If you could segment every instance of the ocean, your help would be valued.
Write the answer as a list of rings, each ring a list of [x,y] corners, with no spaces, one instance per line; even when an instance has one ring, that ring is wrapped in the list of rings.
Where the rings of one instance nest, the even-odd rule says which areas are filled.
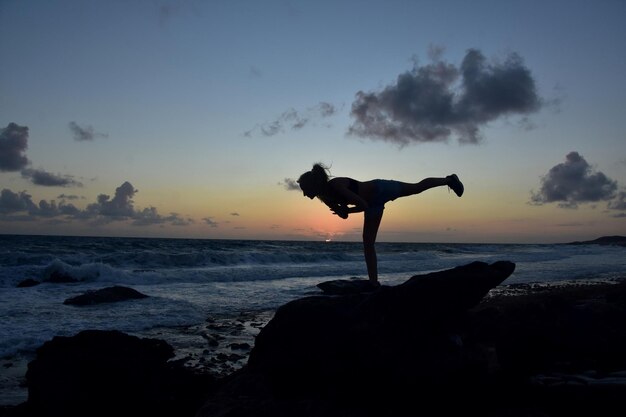
[[[164,338],[175,348],[178,358],[194,366],[227,373],[244,363],[255,336],[280,305],[300,297],[320,293],[315,284],[328,280],[367,276],[360,242],[272,241],[37,236],[0,235],[0,405],[13,405],[25,400],[26,391],[22,385],[25,363],[34,357],[36,348],[54,336],[70,336],[86,329],[118,330],[142,337]],[[380,280],[383,285],[399,284],[414,275],[450,268],[475,261],[492,262],[505,259],[516,263],[516,271],[502,285],[530,283],[554,284],[582,280],[613,280],[626,277],[626,248],[618,246],[552,244],[505,244],[393,243],[379,242],[377,246]],[[62,304],[67,298],[114,285],[130,287],[148,296],[143,299],[82,307]],[[45,282],[55,273],[61,273],[76,280],[72,283]],[[39,281],[39,285],[21,288],[18,284],[27,279]]]

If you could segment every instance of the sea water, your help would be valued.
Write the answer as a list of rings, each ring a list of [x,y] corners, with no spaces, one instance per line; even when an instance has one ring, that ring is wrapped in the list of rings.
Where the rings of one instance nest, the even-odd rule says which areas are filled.
[[[279,241],[32,236],[0,235],[0,360],[9,361],[15,357],[32,357],[37,347],[55,336],[70,336],[86,329],[118,330],[137,335],[153,335],[155,329],[173,329],[163,333],[178,348],[184,348],[186,338],[178,338],[175,330],[204,323],[208,318],[236,317],[241,314],[269,312],[296,298],[320,293],[315,284],[328,280],[367,276],[360,242]],[[391,243],[376,243],[381,283],[391,285],[401,283],[413,275],[446,269],[476,261],[491,262],[506,260],[516,263],[516,271],[502,284],[545,283],[579,280],[609,280],[622,277],[626,271],[626,248],[617,246],[552,244],[497,244]],[[67,298],[114,285],[130,287],[150,297],[116,303],[79,307],[62,304]],[[57,272],[77,281],[72,283],[55,283],[47,282]],[[17,285],[25,279],[40,281],[40,285],[22,288]],[[10,401],[0,393],[0,406]]]

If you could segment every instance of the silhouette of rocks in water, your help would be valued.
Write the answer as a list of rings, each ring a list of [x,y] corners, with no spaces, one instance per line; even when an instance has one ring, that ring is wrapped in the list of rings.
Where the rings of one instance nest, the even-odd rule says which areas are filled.
[[[133,299],[138,299],[147,298],[148,296],[128,287],[120,286],[114,286],[96,290],[88,291],[83,294],[65,300],[63,304],[70,305],[83,306],[104,303],[109,303],[123,301]]]
[[[88,330],[71,337],[55,337],[41,346],[37,351],[37,358],[29,363],[26,378],[29,392],[27,402],[12,410],[14,416],[143,416],[193,416],[213,387],[215,380],[207,375],[198,375],[179,364],[167,361],[174,356],[172,347],[162,340],[154,339],[142,339],[115,331]]]
[[[112,332],[104,340],[87,331],[71,338],[55,338],[37,351],[37,359],[28,366],[29,401],[10,414],[15,416],[62,415],[137,415],[215,417],[300,416],[304,417],[435,416],[463,415],[547,417],[622,416],[626,385],[626,282],[535,289],[529,285],[525,294],[511,296],[487,294],[515,271],[512,262],[483,263],[476,262],[453,269],[414,277],[396,287],[383,286],[374,292],[335,296],[314,296],[295,300],[282,306],[257,337],[247,365],[221,380],[195,374],[176,363],[164,362],[173,355],[166,342],[150,340],[147,352],[128,347],[139,343],[129,336]]]
[[[603,236],[599,238],[593,240],[585,241],[578,241],[572,242],[569,244],[576,245],[587,245],[592,244],[603,245],[607,245],[626,246],[626,236],[614,235],[616,236]]]
[[[80,282],[80,280],[72,276],[71,274],[60,271],[52,271],[49,275],[44,281],[51,283],[73,283]]]
[[[582,416],[622,416],[626,386],[626,291],[626,283],[549,289],[520,296],[484,296],[513,273],[515,265],[510,262],[474,263],[453,269],[414,277],[395,287],[382,287],[374,293],[307,297],[283,305],[258,335],[247,366],[224,380],[198,413],[198,417],[229,415],[242,417],[263,415],[282,416],[441,416],[458,415],[563,417]]]
[[[36,280],[30,278],[22,280],[19,284],[18,282],[17,288],[21,288],[32,287],[40,284],[40,282]]]
[[[413,277],[404,283],[393,287],[383,286],[374,292],[335,296],[312,296],[293,301],[279,308],[274,317],[258,334],[247,366],[233,376],[205,405],[199,416],[219,415],[220,410],[230,410],[234,415],[253,416],[256,412],[278,415],[369,415],[387,410],[406,411],[408,405],[417,402],[428,403],[433,395],[443,392],[461,392],[460,388],[486,378],[489,370],[483,351],[463,344],[461,331],[464,313],[480,302],[490,289],[498,285],[514,272],[515,264],[504,261],[491,264],[476,262],[449,270]],[[236,399],[242,396],[251,399],[243,404]]]
[[[327,281],[318,284],[317,287],[322,290],[324,294],[333,295],[341,295],[375,291],[381,287],[377,284],[373,284],[369,279],[361,279],[353,278],[351,279],[343,279]]]

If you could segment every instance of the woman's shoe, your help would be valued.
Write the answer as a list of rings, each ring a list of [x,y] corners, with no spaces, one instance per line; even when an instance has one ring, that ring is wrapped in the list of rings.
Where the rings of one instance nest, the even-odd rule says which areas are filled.
[[[456,174],[453,174],[446,177],[450,182],[448,183],[448,187],[452,189],[456,194],[459,197],[461,197],[464,191],[464,187],[463,185]]]

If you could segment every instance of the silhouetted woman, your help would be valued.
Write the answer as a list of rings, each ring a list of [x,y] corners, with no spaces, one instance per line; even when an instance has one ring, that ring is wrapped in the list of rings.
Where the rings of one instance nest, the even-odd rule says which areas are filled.
[[[378,278],[377,261],[375,249],[375,241],[383,213],[385,203],[392,201],[398,198],[418,194],[433,187],[448,186],[460,197],[464,191],[464,187],[456,174],[441,178],[432,177],[424,179],[417,183],[408,183],[392,180],[375,179],[363,182],[346,177],[338,177],[330,179],[328,168],[320,163],[316,163],[311,170],[301,175],[297,181],[305,196],[312,199],[316,197],[326,204],[332,212],[342,218],[347,219],[350,213],[364,212],[363,239],[365,259],[370,282],[378,285]]]

